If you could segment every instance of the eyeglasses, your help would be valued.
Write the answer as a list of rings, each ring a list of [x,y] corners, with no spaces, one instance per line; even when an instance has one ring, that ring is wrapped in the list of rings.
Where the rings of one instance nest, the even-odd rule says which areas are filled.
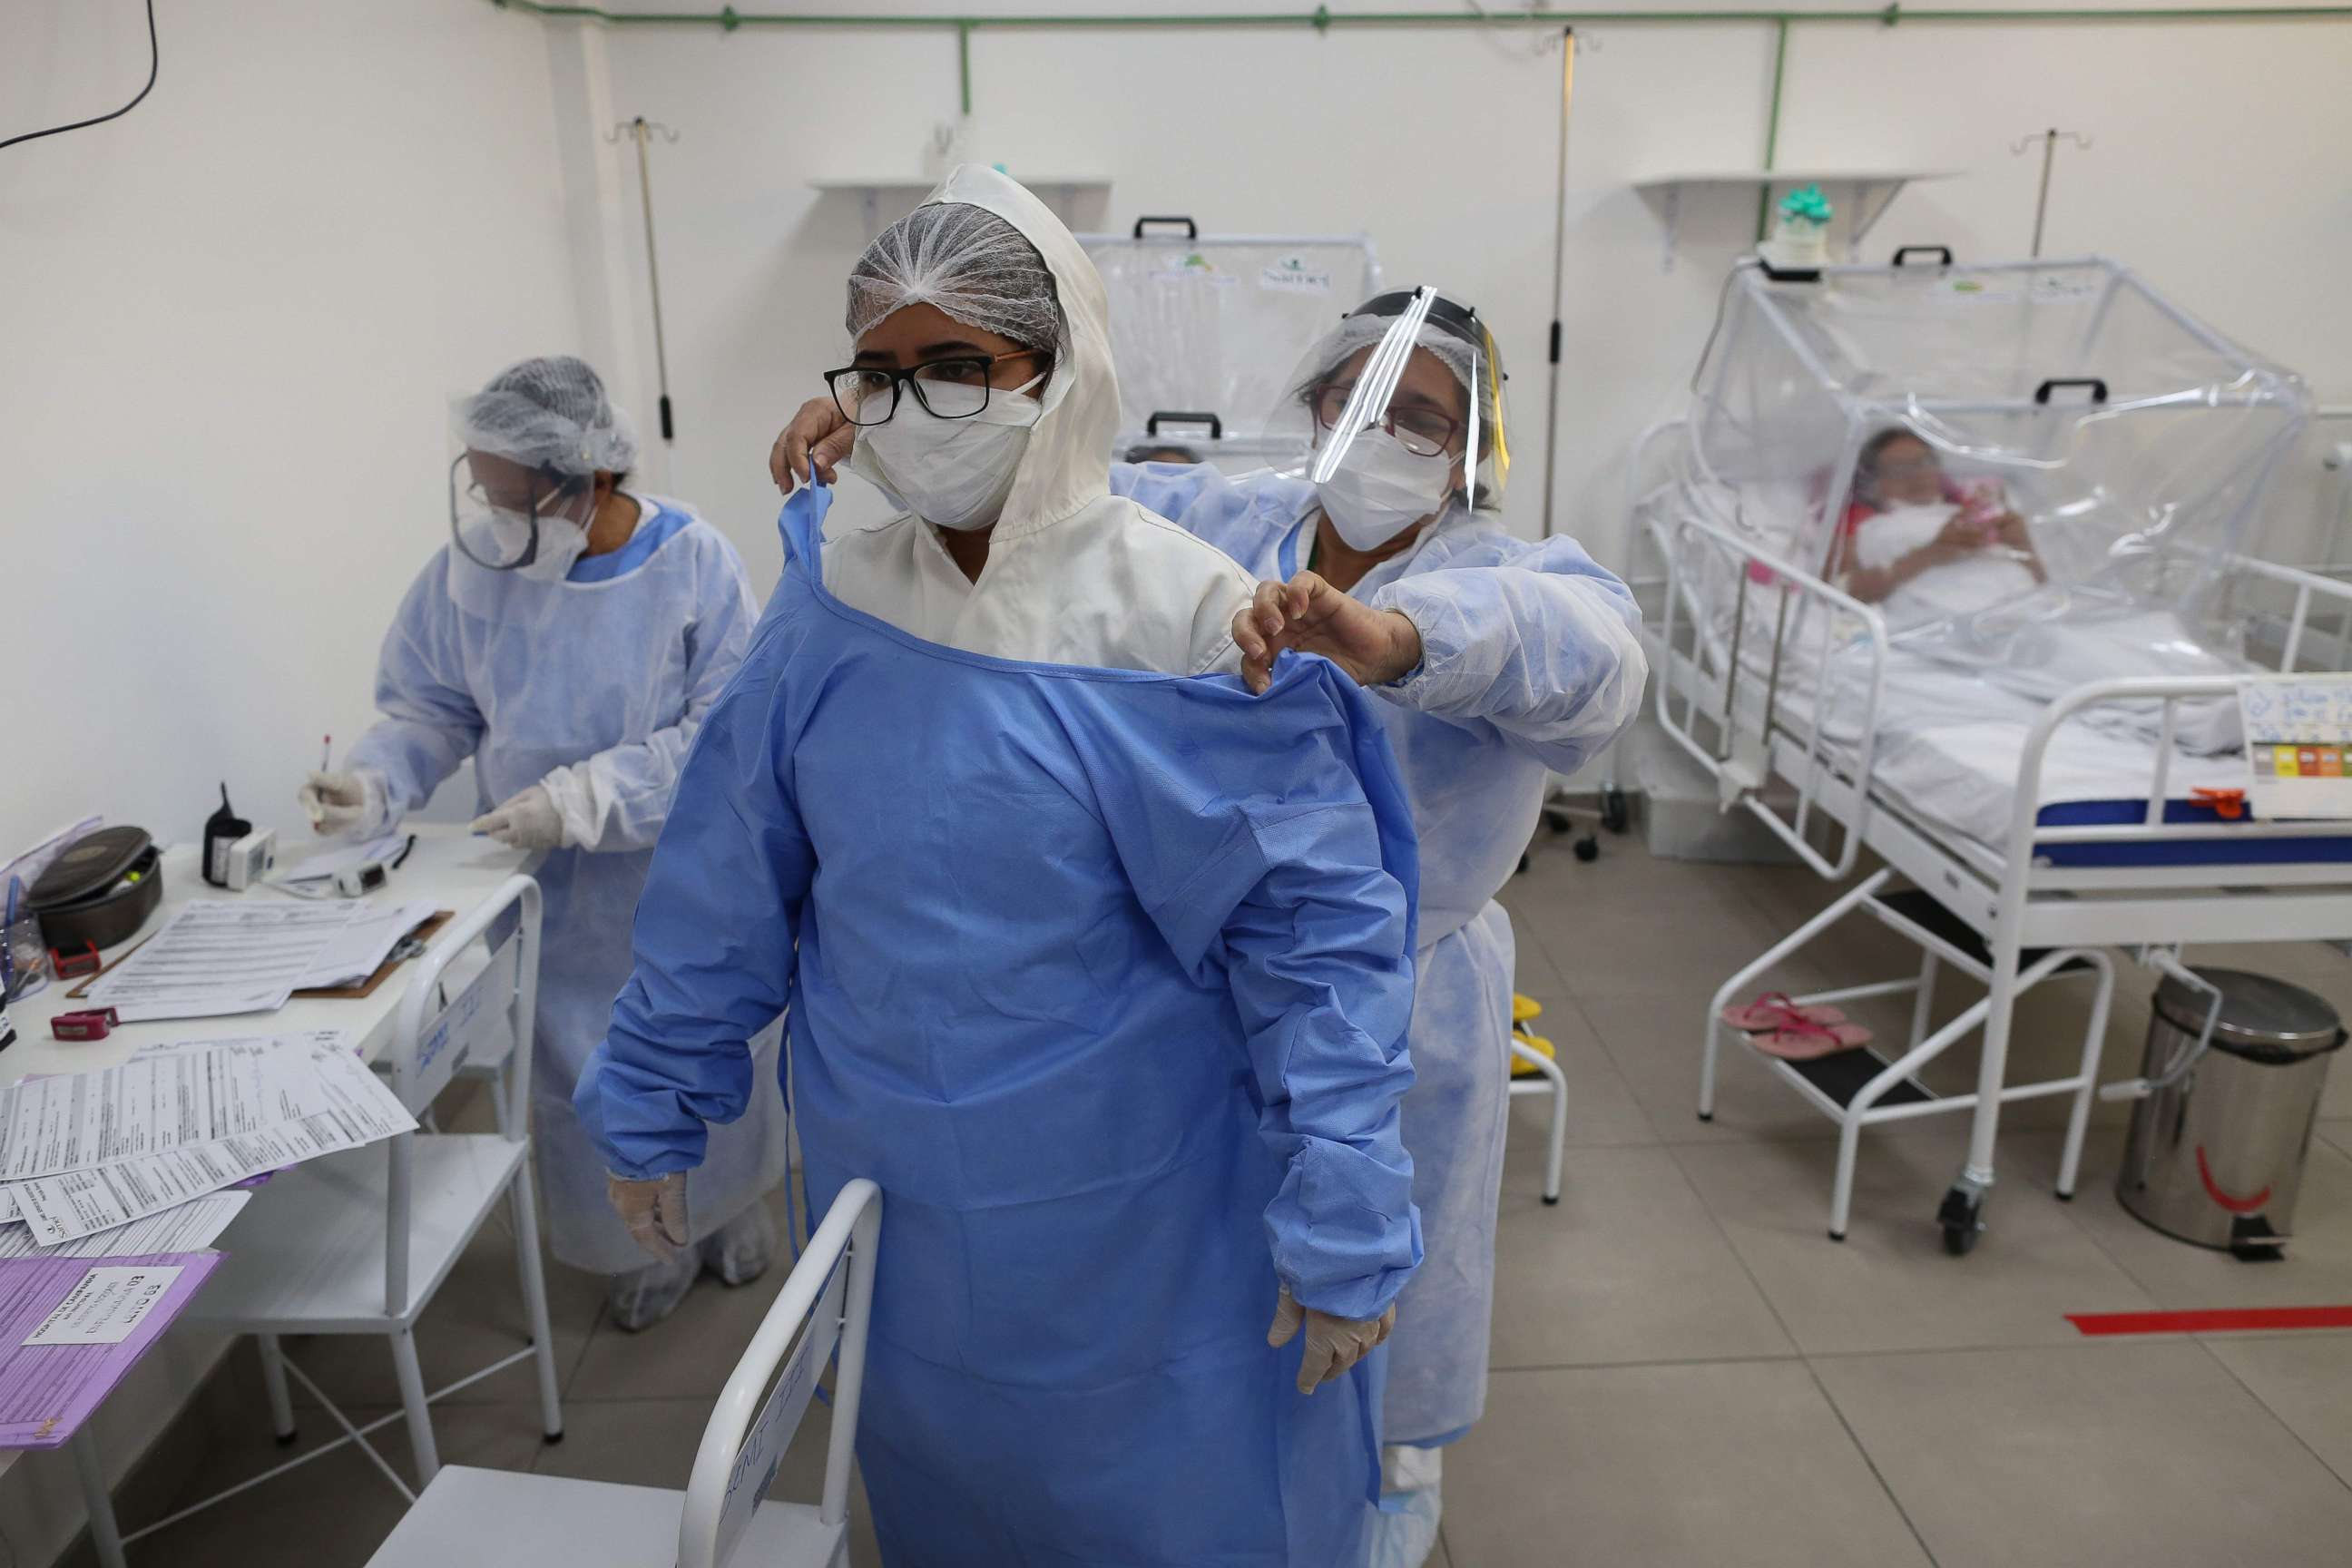
[[[825,379],[838,411],[850,424],[865,427],[887,423],[895,414],[902,387],[911,387],[918,404],[936,417],[952,419],[973,417],[986,408],[991,392],[991,372],[994,365],[1011,360],[1043,357],[1040,350],[1017,350],[1003,354],[962,356],[931,360],[900,371],[873,367],[849,367],[826,373]]]
[[[452,488],[465,503],[478,510],[499,510],[528,514],[535,510],[542,493],[535,475],[527,489],[518,491],[502,489],[493,491],[480,479],[469,477],[466,458],[461,456],[453,466],[451,477]],[[460,476],[467,476],[465,483],[459,488]]]
[[[1378,423],[1413,456],[1435,457],[1451,451],[1463,428],[1461,422],[1433,409],[1410,405],[1390,408]],[[1317,389],[1313,395],[1313,410],[1317,423],[1323,431],[1335,431],[1355,383],[1333,382]]]

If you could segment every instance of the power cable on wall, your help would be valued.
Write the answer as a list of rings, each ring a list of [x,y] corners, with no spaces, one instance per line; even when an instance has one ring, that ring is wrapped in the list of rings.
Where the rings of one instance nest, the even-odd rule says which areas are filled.
[[[151,69],[146,83],[131,100],[118,110],[89,119],[23,133],[0,141],[0,150],[23,142],[90,127],[124,116],[138,105],[153,89],[160,71],[160,50],[157,39],[152,0],[146,0],[145,6],[151,49]]]

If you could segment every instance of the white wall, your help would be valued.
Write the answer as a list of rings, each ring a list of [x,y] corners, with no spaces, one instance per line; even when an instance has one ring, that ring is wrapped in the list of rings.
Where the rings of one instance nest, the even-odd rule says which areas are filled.
[[[299,820],[290,798],[328,731],[344,747],[367,723],[376,640],[409,580],[446,530],[447,400],[518,356],[582,346],[545,28],[476,0],[211,0],[158,6],[163,69],[152,95],[122,121],[0,151],[0,443],[12,491],[0,576],[12,684],[11,730],[0,767],[0,845],[14,846],[88,811],[190,837],[224,777],[245,816],[283,827]],[[144,79],[148,41],[136,0],[0,0],[0,136],[118,106]]]
[[[1966,258],[2021,256],[2030,237],[2036,160],[2010,153],[2014,137],[2053,124],[2092,133],[2091,152],[2062,152],[2046,248],[2116,254],[2223,330],[2306,374],[2326,398],[2352,401],[2352,322],[2336,282],[2352,253],[2352,203],[2336,172],[2352,135],[2352,24],[1801,25],[1790,41],[1779,162],[1956,168],[1964,177],[1910,188],[1868,243],[1868,260],[1906,239],[1948,242]],[[1539,516],[1559,72],[1556,34],[1418,28],[982,28],[971,35],[977,155],[1023,174],[1107,173],[1113,188],[1081,221],[1122,228],[1139,212],[1190,212],[1217,230],[1372,231],[1391,281],[1431,280],[1474,300],[1500,328],[1520,437],[1509,511],[1522,532]],[[812,177],[919,172],[924,133],[958,111],[955,37],[944,29],[630,26],[606,30],[615,109],[675,125],[680,142],[656,149],[656,177],[671,367],[682,418],[676,483],[734,535],[763,584],[777,563],[763,455],[778,423],[843,356],[840,284],[866,234],[856,199],[810,191]],[[1759,163],[1773,58],[1769,25],[1598,25],[1581,31],[1571,134],[1558,520],[1622,564],[1621,457],[1643,423],[1676,409],[1726,264],[1754,237],[1750,194],[1686,196],[1676,268],[1663,271],[1659,207],[1631,186],[1647,173]],[[1045,0],[1017,10],[1166,13],[1133,0]],[[1209,8],[1297,15],[1301,0],[1246,0]],[[628,310],[645,320],[643,269],[634,249]],[[869,13],[938,9],[896,0]]]
[[[646,478],[696,500],[739,542],[762,586],[777,568],[763,455],[778,424],[843,356],[842,279],[868,236],[856,200],[808,189],[821,175],[916,174],[926,132],[957,114],[956,39],[940,28],[593,28],[458,0],[165,0],[160,85],[125,121],[0,152],[0,455],[12,485],[0,544],[10,736],[0,746],[0,848],[90,810],[189,837],[225,777],[245,814],[282,826],[324,731],[346,746],[366,723],[376,642],[405,584],[445,533],[446,400],[525,353],[587,353],[651,433],[655,393],[633,163],[603,141],[614,121],[640,113],[678,130],[655,159],[678,447],[647,454]],[[2028,238],[2035,167],[2007,143],[2049,123],[2090,132],[2097,146],[2064,159],[2053,199],[2050,247],[2115,253],[2222,329],[2305,372],[2326,401],[2352,403],[2352,314],[2340,302],[2352,232],[2342,150],[2352,142],[2352,27],[2340,23],[1904,26],[1800,26],[1790,43],[1780,161],[1944,165],[1966,175],[1906,194],[1869,250],[1911,239],[1949,242],[1966,257],[2016,255]],[[1270,29],[981,29],[972,37],[977,155],[1024,174],[1107,174],[1114,184],[1080,226],[1123,226],[1139,212],[1191,211],[1213,229],[1373,232],[1391,281],[1432,280],[1478,303],[1502,334],[1519,439],[1510,511],[1524,532],[1539,514],[1559,57],[1554,34],[1285,26]],[[1635,431],[1676,408],[1726,263],[1752,238],[1752,199],[1688,197],[1677,266],[1662,270],[1659,210],[1631,185],[1646,173],[1759,161],[1773,55],[1769,26],[1734,23],[1584,29],[1570,137],[1559,519],[1621,564],[1620,464]],[[0,0],[0,136],[119,104],[144,75],[145,34],[136,0]],[[37,1563],[72,1522],[61,1464],[34,1460],[0,1483],[8,1548]],[[183,1345],[109,1415],[109,1451],[121,1465],[137,1447],[121,1423],[163,1405],[205,1357]],[[1020,10],[1160,10],[1135,0],[1020,0]],[[1307,0],[1219,0],[1213,10],[1297,13]],[[872,14],[936,10],[930,0],[886,0]]]
[[[289,826],[292,794],[327,731],[345,745],[366,723],[376,641],[406,583],[444,532],[446,399],[516,356],[580,347],[547,37],[539,23],[471,0],[211,0],[158,5],[163,62],[155,91],[125,120],[0,151],[0,449],[8,485],[0,550],[8,734],[0,743],[0,846],[13,847],[86,811],[190,837],[224,777],[247,816]],[[148,40],[137,0],[0,0],[0,137],[117,107],[145,79]],[[64,1454],[27,1456],[0,1484],[0,1559],[40,1564],[79,1527],[79,1494]],[[213,1359],[218,1342],[174,1333],[110,1402],[100,1422],[100,1444],[119,1473]]]
[[[957,111],[956,42],[941,28],[592,27],[503,12],[479,0],[220,0],[164,9],[162,84],[129,119],[0,153],[0,439],[16,490],[0,587],[18,667],[89,716],[55,743],[12,743],[0,777],[0,847],[91,808],[184,836],[224,776],[247,816],[278,822],[323,731],[348,742],[364,725],[374,641],[403,586],[443,533],[446,399],[519,353],[575,348],[597,359],[649,429],[655,392],[633,166],[603,139],[615,119],[642,112],[679,131],[655,156],[680,442],[644,466],[730,531],[764,584],[777,563],[763,455],[776,425],[842,354],[841,279],[867,235],[857,201],[808,189],[820,174],[915,173],[925,132]],[[1945,239],[1968,257],[2015,254],[2028,235],[2035,162],[2008,153],[2012,136],[2050,122],[2090,131],[2097,145],[2063,155],[2049,246],[2120,255],[2224,330],[2305,372],[2326,401],[2352,402],[2352,323],[2337,283],[2352,247],[2352,201],[2335,172],[2352,136],[2352,25],[2320,23],[1937,26],[1802,25],[1791,32],[1780,160],[1952,166],[1965,176],[1908,191],[1870,244]],[[1183,210],[1223,229],[1372,230],[1392,280],[1431,279],[1475,300],[1501,330],[1520,439],[1510,511],[1524,531],[1540,512],[1559,50],[1549,31],[986,28],[972,35],[977,153],[1024,173],[1104,173],[1113,186],[1079,221],[1121,226],[1139,211]],[[1687,196],[1677,266],[1663,271],[1659,210],[1630,183],[1645,173],[1759,161],[1772,58],[1766,25],[1586,28],[1571,131],[1558,518],[1621,563],[1621,455],[1643,422],[1675,408],[1724,265],[1752,234],[1746,195]],[[113,106],[140,80],[146,42],[134,0],[0,0],[0,110],[10,131]],[[2325,486],[2308,459],[2277,548],[2296,556]]]
[[[2352,255],[2352,198],[2344,150],[2352,135],[2352,22],[1928,27],[1813,27],[1792,42],[1781,161],[1832,161],[1867,142],[1894,161],[1969,171],[1966,178],[1916,186],[1888,218],[1882,250],[1905,238],[1948,239],[1971,256],[2029,241],[2041,148],[2012,156],[2009,142],[2049,125],[2091,134],[2088,151],[2060,144],[2044,254],[2103,253],[2126,262],[2167,295],[2248,347],[2305,374],[2322,404],[2352,404],[2352,315],[2340,292]],[[2341,505],[2338,479],[2319,468],[2322,447],[2352,435],[2341,420],[2315,426],[2279,479],[2263,551],[2278,560],[2305,561],[2326,517]],[[1967,111],[1949,111],[1957,89]]]

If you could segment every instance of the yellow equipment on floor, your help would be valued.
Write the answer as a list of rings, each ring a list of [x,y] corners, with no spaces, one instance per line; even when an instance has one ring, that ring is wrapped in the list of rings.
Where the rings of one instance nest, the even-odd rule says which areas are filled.
[[[1549,1039],[1533,1034],[1526,1026],[1543,1012],[1542,1005],[1527,996],[1515,993],[1513,998],[1512,1032],[1518,1042],[1547,1058],[1557,1059],[1557,1050]],[[1533,1077],[1541,1069],[1514,1054],[1511,1064],[1511,1077],[1516,1078]]]

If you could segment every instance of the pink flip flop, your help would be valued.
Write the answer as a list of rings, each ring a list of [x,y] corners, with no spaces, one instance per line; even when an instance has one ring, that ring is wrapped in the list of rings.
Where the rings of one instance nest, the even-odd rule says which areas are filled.
[[[1782,1059],[1796,1061],[1810,1060],[1868,1044],[1873,1037],[1871,1032],[1862,1026],[1843,1022],[1826,1025],[1797,1020],[1776,1030],[1750,1035],[1751,1042],[1761,1052]]]
[[[1833,1026],[1846,1023],[1846,1016],[1838,1006],[1824,1005],[1798,1006],[1786,993],[1769,992],[1745,1005],[1727,1005],[1719,1016],[1727,1026],[1751,1033],[1768,1033],[1801,1025]]]

